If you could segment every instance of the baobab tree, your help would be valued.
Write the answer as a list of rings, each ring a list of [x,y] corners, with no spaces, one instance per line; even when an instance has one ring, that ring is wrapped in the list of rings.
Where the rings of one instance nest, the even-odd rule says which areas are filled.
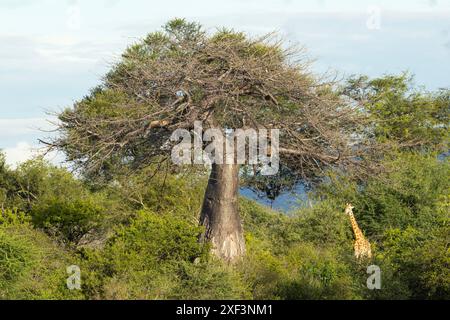
[[[176,129],[192,130],[196,121],[201,121],[205,129],[213,128],[225,131],[231,129],[279,130],[279,158],[284,167],[301,179],[313,181],[322,175],[325,168],[364,168],[368,149],[364,135],[364,115],[337,94],[331,83],[309,72],[309,62],[300,48],[286,48],[273,34],[253,39],[242,33],[221,29],[214,33],[205,32],[200,25],[176,18],[167,24],[162,31],[151,33],[143,40],[130,46],[104,78],[100,86],[70,108],[59,114],[59,137],[48,143],[51,147],[64,151],[70,161],[89,174],[106,175],[111,168],[122,167],[140,168],[170,160],[173,143],[170,138]],[[246,253],[238,207],[239,165],[235,163],[213,163],[200,216],[200,223],[206,227],[202,240],[212,242],[213,252],[222,259],[232,261]]]

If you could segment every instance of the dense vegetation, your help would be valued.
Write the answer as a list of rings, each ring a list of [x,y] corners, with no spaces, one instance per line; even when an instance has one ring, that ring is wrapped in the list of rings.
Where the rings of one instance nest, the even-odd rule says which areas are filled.
[[[275,211],[247,199],[239,199],[239,210],[243,220],[247,253],[236,263],[225,263],[210,253],[210,245],[197,241],[204,231],[198,221],[208,177],[207,169],[190,170],[144,166],[114,171],[106,165],[102,166],[103,179],[57,167],[40,158],[33,159],[14,168],[7,166],[4,156],[0,154],[0,299],[450,299],[450,164],[448,160],[450,94],[448,90],[429,92],[416,88],[409,74],[374,79],[355,77],[340,86],[332,93],[345,97],[350,105],[357,105],[368,119],[365,130],[372,140],[390,146],[377,155],[379,171],[371,175],[360,175],[361,171],[329,169],[311,189],[307,201],[288,214]],[[373,261],[356,262],[353,250],[353,234],[348,216],[344,214],[344,205],[351,201],[358,224],[372,245]],[[282,169],[276,181],[245,176],[243,169],[241,183],[253,185],[254,189],[272,200],[287,187],[294,187],[288,171]],[[382,290],[369,290],[366,285],[368,264],[375,264],[381,268]],[[67,284],[67,267],[76,265],[81,269],[81,290],[69,290]],[[94,91],[99,99],[88,112],[105,112],[102,107],[121,97]]]
[[[120,181],[102,188],[77,179],[63,169],[57,168],[39,159],[30,161],[13,170],[1,163],[2,212],[0,224],[0,297],[8,299],[24,298],[39,299],[238,299],[242,298],[277,299],[450,299],[449,163],[434,156],[408,152],[394,156],[385,163],[391,169],[381,177],[370,179],[362,189],[344,176],[331,175],[330,180],[310,195],[314,205],[305,206],[289,214],[275,212],[252,201],[242,199],[240,205],[246,227],[245,231],[248,253],[242,262],[234,266],[224,264],[210,255],[208,248],[198,243],[197,238],[202,231],[197,221],[205,179],[202,175],[180,177],[160,175],[145,185],[145,173],[128,181],[136,190]],[[343,199],[354,201],[356,218],[374,246],[374,262],[382,269],[382,289],[371,291],[366,288],[366,266],[358,264],[353,258],[352,234],[348,218],[343,212]],[[80,265],[82,278],[82,291],[68,290],[66,286],[66,268],[70,265]]]

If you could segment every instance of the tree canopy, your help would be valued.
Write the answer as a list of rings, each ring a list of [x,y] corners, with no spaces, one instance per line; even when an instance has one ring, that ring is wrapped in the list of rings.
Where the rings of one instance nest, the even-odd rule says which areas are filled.
[[[435,92],[428,92],[424,89],[413,85],[413,78],[408,72],[398,75],[388,75],[378,78],[371,79],[366,76],[356,76],[349,79],[342,92],[367,111],[373,119],[372,123],[373,133],[379,141],[393,141],[403,148],[421,150],[435,150],[448,151],[450,138],[449,133],[450,93],[449,89],[441,89]]]
[[[50,144],[64,151],[70,160],[88,172],[104,173],[117,166],[141,168],[168,158],[171,147],[169,138],[173,131],[180,128],[192,129],[195,121],[203,121],[205,127],[229,128],[280,129],[280,157],[283,164],[303,179],[312,179],[321,174],[324,167],[335,166],[369,169],[361,164],[375,148],[364,131],[365,115],[339,95],[333,83],[320,78],[309,71],[309,61],[301,48],[285,48],[283,42],[272,34],[253,39],[244,34],[230,30],[222,29],[212,34],[205,32],[199,24],[176,19],[166,24],[162,31],[150,33],[146,38],[130,46],[105,77],[101,85],[93,90],[90,94],[59,115],[61,136]]]

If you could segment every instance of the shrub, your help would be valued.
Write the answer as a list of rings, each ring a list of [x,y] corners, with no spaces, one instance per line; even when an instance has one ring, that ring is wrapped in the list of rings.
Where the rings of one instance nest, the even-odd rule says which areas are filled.
[[[348,216],[344,214],[344,211],[342,207],[338,207],[329,201],[323,201],[316,204],[311,208],[306,208],[297,211],[295,216],[297,227],[301,234],[302,239],[319,247],[327,247],[340,248],[345,251],[350,251],[353,238],[351,226]]]
[[[72,264],[77,264],[78,259],[72,257],[62,249],[53,243],[46,235],[41,232],[31,229],[29,225],[23,224],[22,225],[0,226],[0,299],[79,299],[84,297],[79,291],[69,290],[66,285],[66,279],[68,276],[65,269]]]
[[[363,282],[357,274],[360,270],[355,270],[351,237],[349,233],[351,229],[346,216],[332,207],[330,203],[323,203],[310,208],[300,209],[290,216],[275,212],[258,205],[251,201],[243,200],[241,208],[244,213],[246,232],[247,255],[242,263],[238,267],[250,289],[254,299],[344,299],[361,298],[360,292]]]
[[[288,277],[279,283],[277,288],[277,292],[281,299],[300,299],[304,300],[309,299],[355,299],[362,298],[358,295],[361,285],[358,285],[358,277],[354,275],[354,271],[351,266],[345,263],[332,250],[326,249],[321,249],[309,244],[304,244],[293,248],[286,257],[286,266],[290,271]]]
[[[54,197],[41,198],[33,208],[31,214],[33,223],[37,228],[42,228],[51,234],[60,238],[65,242],[76,243],[86,234],[90,231],[98,227],[106,210],[97,202],[95,197],[81,197],[77,199],[70,198]]]
[[[329,200],[334,203],[342,205],[346,202],[353,202],[355,215],[358,222],[367,235],[377,238],[381,236],[387,228],[397,228],[404,229],[408,227],[432,229],[436,221],[441,219],[442,214],[438,207],[439,202],[443,195],[447,194],[450,187],[448,176],[450,175],[450,163],[446,160],[442,161],[433,155],[409,154],[400,154],[385,163],[387,173],[379,177],[370,179],[364,185],[359,186],[342,176],[331,175],[331,183],[322,185],[319,190],[318,195]]]
[[[91,270],[85,290],[90,296],[114,299],[158,299],[187,298],[191,299],[212,298],[235,298],[242,297],[244,289],[236,274],[208,257],[209,247],[199,243],[198,238],[202,230],[197,225],[169,214],[156,214],[148,210],[140,212],[130,225],[119,228],[115,237],[110,240],[104,251],[95,251],[89,250],[85,251],[87,269]]]
[[[450,299],[450,252],[448,246],[450,242],[450,229],[447,225],[435,229],[431,234],[427,232],[421,231],[410,227],[404,230],[394,229],[390,229],[386,231],[381,252],[377,258],[377,263],[379,263],[382,271],[384,287],[380,292],[374,292],[370,297],[374,298],[393,299]]]
[[[25,213],[16,209],[3,209],[0,215],[0,226],[3,225],[11,225],[22,224],[30,221],[30,217]]]

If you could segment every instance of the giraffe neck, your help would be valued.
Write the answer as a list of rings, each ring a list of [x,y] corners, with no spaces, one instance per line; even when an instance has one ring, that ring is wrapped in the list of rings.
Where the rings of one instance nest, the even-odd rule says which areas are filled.
[[[364,238],[364,237],[361,230],[360,229],[353,214],[350,214],[350,218],[353,231],[356,239]]]

